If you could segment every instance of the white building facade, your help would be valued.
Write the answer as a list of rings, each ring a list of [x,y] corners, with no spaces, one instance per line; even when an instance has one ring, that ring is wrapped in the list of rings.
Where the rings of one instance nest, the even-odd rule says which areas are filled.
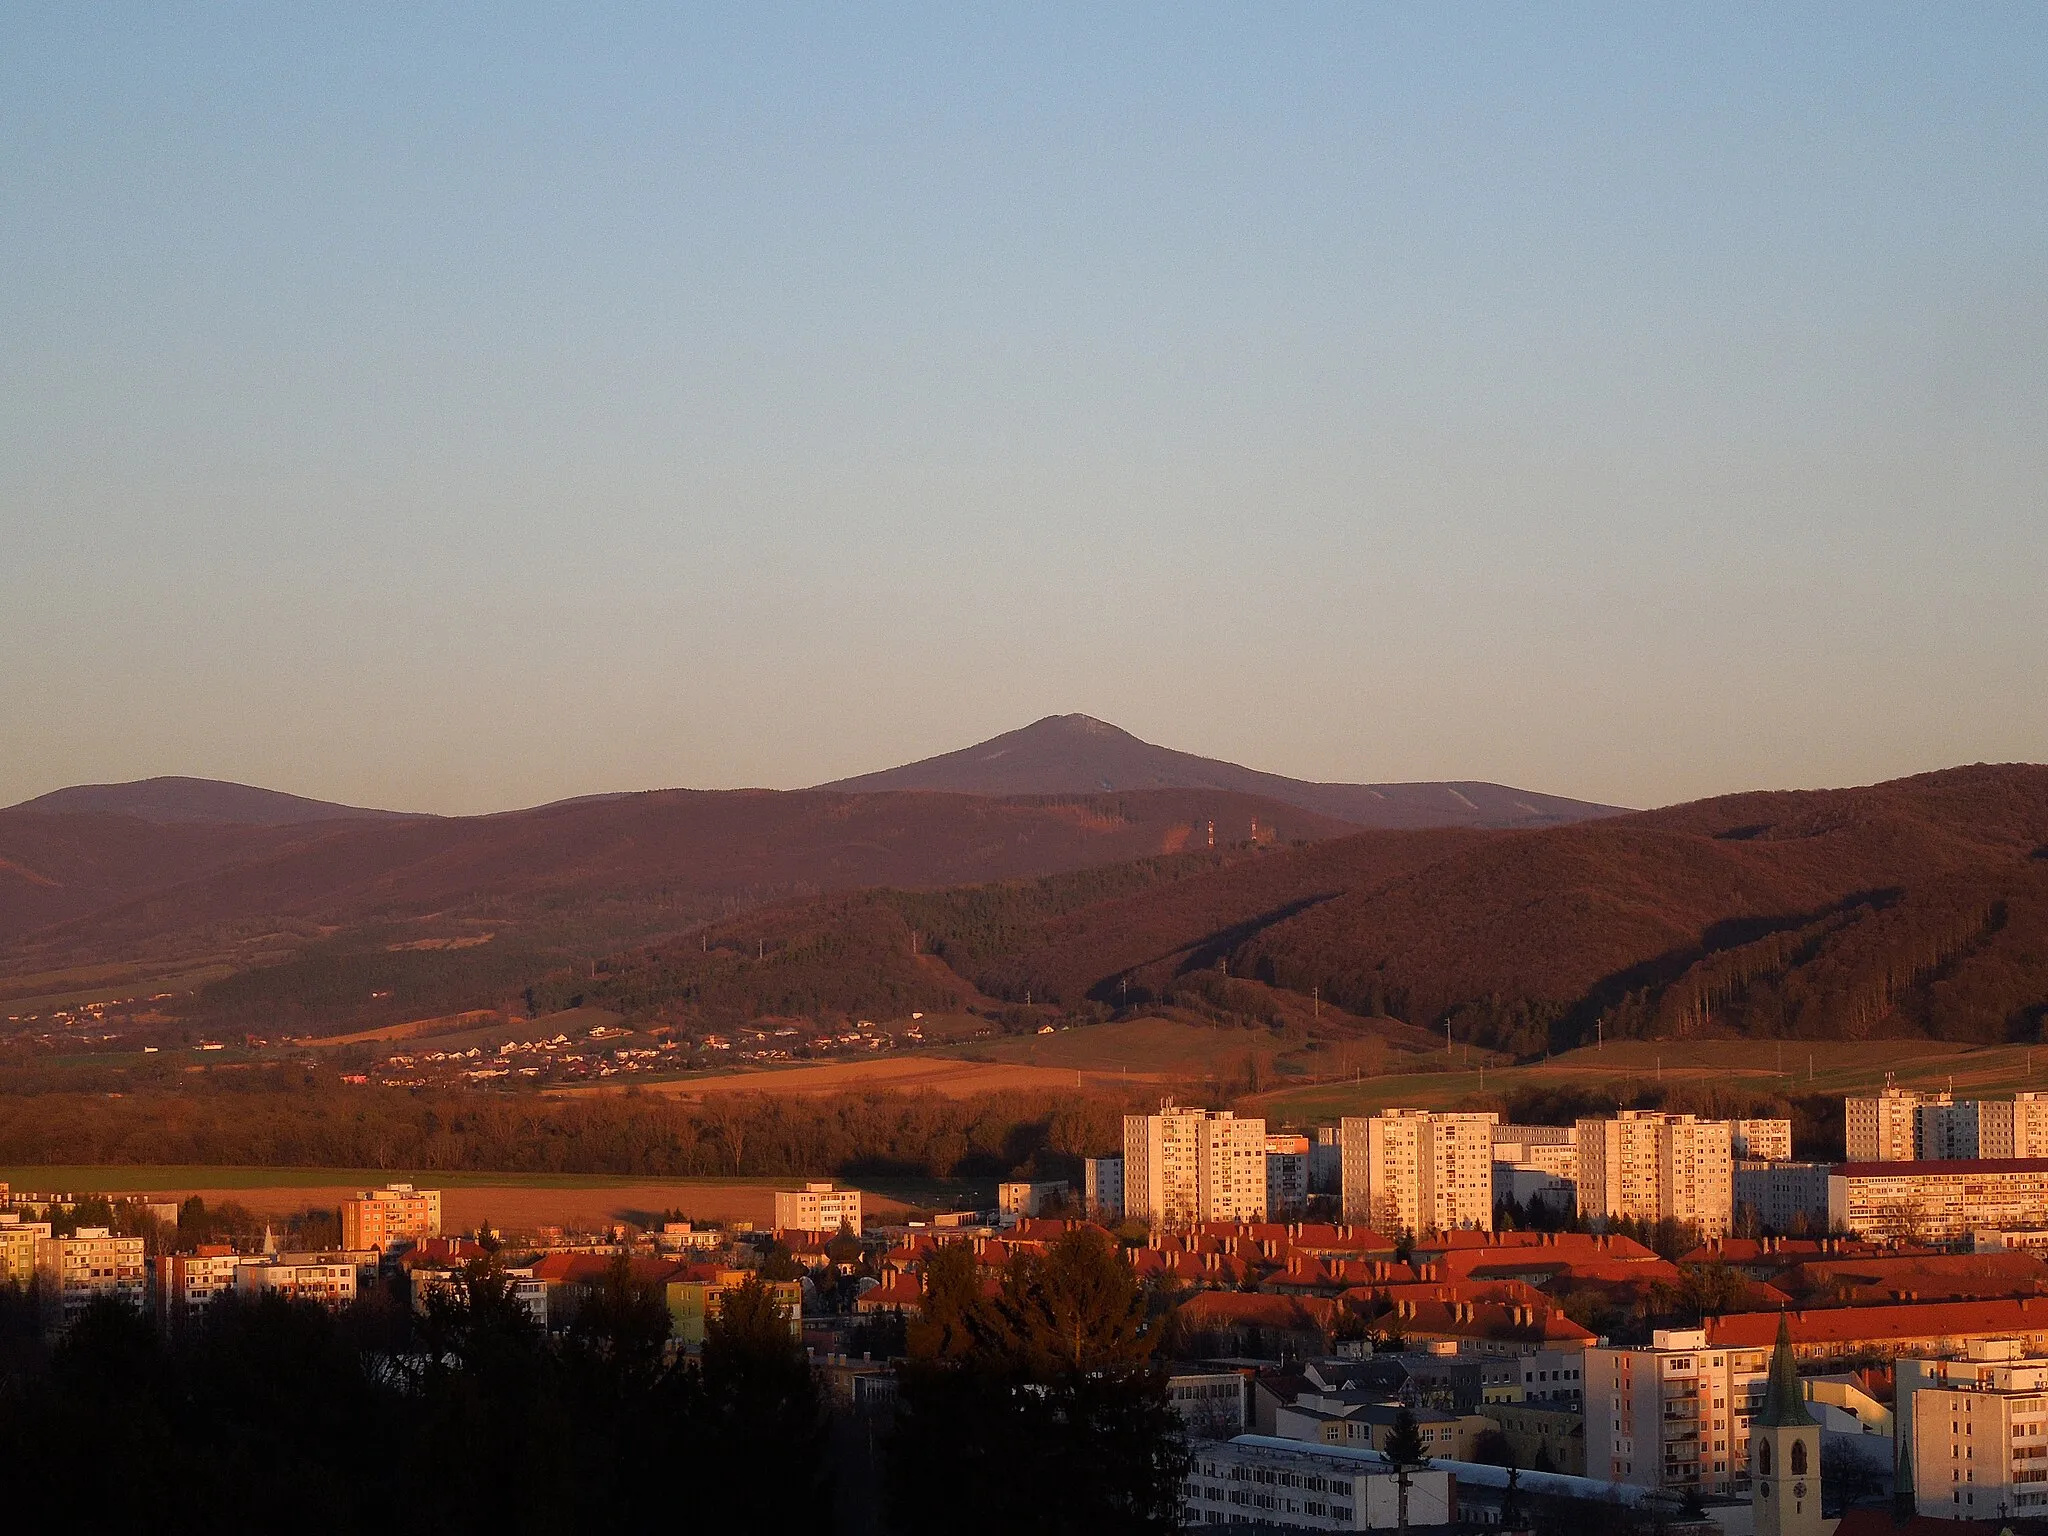
[[[1125,1214],[1169,1226],[1214,1221],[1257,1221],[1266,1216],[1265,1121],[1257,1118],[1240,1119],[1230,1111],[1212,1111],[1165,1102],[1157,1114],[1124,1117]]]
[[[1385,1110],[1369,1117],[1346,1117],[1341,1121],[1342,1204],[1345,1221],[1364,1222],[1382,1231],[1420,1234],[1459,1229],[1491,1230],[1493,1225],[1493,1129],[1499,1117],[1492,1113],[1438,1113],[1406,1108]]]

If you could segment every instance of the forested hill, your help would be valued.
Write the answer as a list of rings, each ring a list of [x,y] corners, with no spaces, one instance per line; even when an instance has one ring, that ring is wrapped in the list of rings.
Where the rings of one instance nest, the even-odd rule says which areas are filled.
[[[544,1011],[580,1000],[639,1020],[720,1026],[761,1016],[893,1018],[922,1009],[1034,1010],[1015,1026],[1161,1006],[1292,1029],[1303,1015],[1390,1020],[1527,1055],[1609,1036],[1850,1038],[1915,1034],[1969,1042],[2038,1038],[2048,1011],[2048,767],[1967,767],[1859,789],[1751,794],[1538,830],[1351,831],[1331,819],[1229,791],[1162,790],[1010,799],[908,792],[666,792],[492,817],[353,822],[310,828],[151,827],[132,818],[103,818],[109,858],[63,843],[67,818],[0,812],[0,922],[23,926],[72,900],[92,910],[16,939],[15,971],[149,955],[233,971],[170,1009],[259,1031],[336,1031],[479,1008]],[[124,897],[115,864],[146,887]]]
[[[1361,1015],[1385,1015],[1526,1055],[1580,1043],[1602,1025],[1611,1036],[1843,1038],[1913,1033],[1958,1040],[2034,1039],[2048,1014],[2048,767],[1968,767],[1860,789],[1744,795],[1539,832],[1373,832],[1250,856],[1151,864],[1027,884],[919,893],[885,892],[768,907],[713,927],[689,943],[618,955],[603,966],[597,992],[632,1010],[881,1005],[918,997],[935,1006],[967,992],[1074,1007],[1173,1004],[1215,1012],[1268,1012],[1311,995]],[[837,996],[812,995],[797,978],[829,971]]]

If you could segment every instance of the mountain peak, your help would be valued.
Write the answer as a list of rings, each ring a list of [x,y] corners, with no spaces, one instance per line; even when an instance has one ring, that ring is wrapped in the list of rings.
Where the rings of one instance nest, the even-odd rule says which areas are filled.
[[[917,790],[986,795],[1054,795],[1159,789],[1220,790],[1259,795],[1366,827],[1484,826],[1517,827],[1557,824],[1612,814],[1618,809],[1484,783],[1322,784],[1292,779],[1151,744],[1110,723],[1083,713],[1049,716],[971,746],[906,765],[832,782],[818,788],[852,792]]]

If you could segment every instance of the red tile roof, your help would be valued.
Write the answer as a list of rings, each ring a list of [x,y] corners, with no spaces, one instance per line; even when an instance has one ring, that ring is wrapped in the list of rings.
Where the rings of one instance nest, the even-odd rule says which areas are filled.
[[[2023,1298],[1998,1300],[1910,1303],[1796,1310],[1786,1314],[1774,1311],[1731,1314],[1705,1319],[1705,1326],[1714,1347],[1767,1347],[1774,1341],[1780,1315],[1786,1316],[1793,1344],[1822,1347],[1982,1336],[2048,1334],[2048,1300]]]
[[[1525,1341],[1580,1346],[1594,1342],[1596,1336],[1550,1306],[1529,1307],[1497,1302],[1417,1300],[1397,1303],[1395,1312],[1386,1318],[1388,1325],[1409,1336],[1498,1341]],[[1342,1298],[1366,1308],[1378,1305],[1372,1292],[1353,1292]]]
[[[1201,1291],[1180,1305],[1179,1317],[1184,1325],[1197,1331],[1254,1326],[1286,1332],[1313,1332],[1327,1334],[1338,1314],[1337,1302],[1324,1298],[1283,1296],[1225,1291]]]

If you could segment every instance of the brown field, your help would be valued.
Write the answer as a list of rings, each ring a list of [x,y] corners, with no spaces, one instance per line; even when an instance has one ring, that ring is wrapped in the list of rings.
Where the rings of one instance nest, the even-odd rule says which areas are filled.
[[[363,1043],[394,1042],[424,1036],[486,1027],[503,1020],[496,1010],[480,1009],[443,1016],[418,1019],[342,1035],[306,1039],[298,1043],[311,1047],[336,1047]]]
[[[646,1226],[664,1211],[681,1209],[692,1220],[750,1221],[764,1227],[774,1219],[774,1183],[650,1182],[585,1187],[544,1188],[524,1184],[443,1186],[443,1224],[449,1232],[470,1232],[485,1222],[509,1234],[531,1234],[546,1226],[593,1231],[619,1221]],[[356,1185],[195,1187],[165,1193],[163,1199],[199,1194],[209,1205],[232,1200],[263,1216],[283,1217],[308,1208],[334,1207],[363,1186]],[[868,1192],[864,1208],[875,1217],[899,1214],[907,1208],[901,1202]]]
[[[822,1095],[856,1090],[931,1091],[954,1097],[1017,1089],[1046,1091],[1117,1087],[1126,1082],[1164,1082],[1167,1076],[1156,1071],[1125,1073],[1109,1068],[1067,1068],[930,1056],[894,1056],[881,1058],[634,1084],[604,1084],[549,1090],[560,1095],[624,1092],[630,1086],[642,1092],[684,1097],[730,1092],[807,1095]]]

